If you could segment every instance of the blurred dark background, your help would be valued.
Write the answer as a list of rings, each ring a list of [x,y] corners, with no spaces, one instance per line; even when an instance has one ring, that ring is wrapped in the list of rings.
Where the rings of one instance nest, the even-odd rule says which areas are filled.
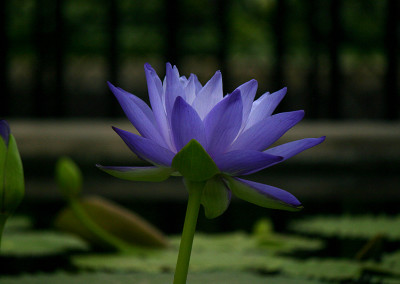
[[[203,84],[218,70],[222,70],[225,94],[254,77],[259,83],[258,97],[266,91],[273,92],[287,85],[289,92],[278,111],[306,109],[306,120],[286,135],[283,142],[308,137],[328,136],[325,143],[284,163],[248,178],[283,188],[295,194],[305,205],[304,213],[290,214],[268,210],[235,200],[223,216],[213,221],[200,220],[200,229],[219,230],[249,229],[256,219],[264,215],[274,215],[278,227],[285,223],[284,219],[304,214],[327,213],[331,214],[377,212],[397,213],[400,200],[400,166],[399,39],[400,3],[396,0],[322,0],[209,0],[205,1],[189,0],[86,0],[0,0],[0,80],[1,92],[0,117],[8,119],[18,142],[25,168],[27,195],[20,212],[38,216],[39,223],[48,223],[63,203],[53,180],[54,164],[60,155],[69,155],[82,167],[86,182],[85,193],[102,194],[139,212],[168,232],[179,232],[185,209],[186,193],[180,181],[173,178],[162,184],[134,183],[117,180],[98,171],[93,164],[118,165],[142,165],[108,126],[113,125],[129,130],[129,123],[106,85],[107,80],[147,101],[147,89],[143,67],[144,62],[152,64],[162,78],[165,73],[165,62],[176,64],[182,75],[197,74]]]
[[[178,66],[182,74],[196,73],[204,84],[218,68],[223,72],[225,92],[230,92],[238,85],[254,77],[260,82],[259,92],[274,91],[288,85],[289,95],[284,101],[285,109],[305,108],[309,119],[397,119],[399,115],[399,2],[395,0],[374,1],[342,0],[307,1],[293,0],[210,0],[206,1],[184,0],[95,0],[82,1],[76,0],[1,0],[0,33],[2,40],[0,56],[0,77],[2,89],[1,116],[34,118],[63,117],[108,117],[122,114],[104,83],[108,80],[143,98],[147,96],[143,68],[145,62],[152,64],[160,75],[164,76],[164,63],[168,61]]]

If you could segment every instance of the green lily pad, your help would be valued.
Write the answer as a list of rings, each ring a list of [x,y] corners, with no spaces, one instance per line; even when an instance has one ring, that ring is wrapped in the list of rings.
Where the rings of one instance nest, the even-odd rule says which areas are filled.
[[[289,227],[292,230],[306,234],[318,235],[326,237],[356,238],[369,239],[379,234],[384,236],[388,239],[393,241],[400,240],[400,215],[396,216],[387,216],[383,215],[377,216],[368,215],[358,216],[346,216],[319,216],[293,222]]]
[[[23,230],[27,230],[32,229],[32,222],[28,217],[22,216],[18,216],[12,215],[12,216],[8,218],[5,224],[4,233],[5,234],[23,231]]]
[[[39,232],[33,231],[8,233],[6,232],[2,239],[1,256],[40,256],[57,254],[65,252],[69,250],[75,250],[84,251],[88,250],[87,244],[78,238],[68,234],[49,231],[44,231]]]
[[[272,249],[272,245],[265,247],[260,245],[258,240],[245,233],[239,232],[235,233],[216,235],[207,235],[199,233],[195,235],[190,266],[190,271],[231,271],[260,270],[272,273],[282,269],[288,258],[279,257],[275,255],[283,248],[285,252],[289,247],[296,248],[296,242],[292,245],[283,246],[281,245]],[[87,255],[73,256],[72,261],[75,265],[81,268],[95,270],[122,271],[140,271],[151,272],[174,271],[179,248],[180,236],[170,238],[170,248],[163,251],[152,251],[147,254],[143,254],[139,256],[129,255]],[[286,239],[289,243],[297,239],[295,237],[289,238]],[[298,244],[302,242],[305,243],[304,237]]]
[[[296,277],[304,277],[316,279],[341,281],[346,280],[354,280],[359,278],[362,272],[362,264],[354,261],[342,259],[319,259],[297,260],[292,259],[289,261],[287,261],[283,267],[283,273]]]
[[[269,219],[261,219],[254,225],[253,235],[259,245],[264,248],[278,253],[287,253],[301,251],[313,251],[322,249],[325,245],[325,241],[318,239],[314,239],[291,235],[278,234],[273,231],[273,225]]]
[[[1,284],[41,284],[45,283],[60,284],[85,284],[89,283],[104,284],[110,284],[108,283],[119,284],[131,283],[140,284],[149,284],[172,283],[173,277],[173,273],[150,274],[152,273],[119,273],[115,274],[105,273],[83,273],[75,274],[57,273],[55,274],[50,274],[28,275],[17,277],[5,277],[1,279]],[[247,283],[258,284],[263,284],[267,283],[274,284],[317,284],[322,282],[314,280],[295,279],[286,277],[276,276],[263,276],[247,272],[211,272],[207,273],[189,273],[188,278],[188,284],[220,283],[241,284]]]
[[[395,252],[387,254],[384,255],[381,262],[378,267],[380,269],[388,273],[388,274],[400,276],[400,250]]]

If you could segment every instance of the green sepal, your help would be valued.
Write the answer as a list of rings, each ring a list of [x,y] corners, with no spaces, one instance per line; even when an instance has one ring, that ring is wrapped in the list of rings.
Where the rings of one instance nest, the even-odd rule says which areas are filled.
[[[0,213],[8,215],[12,214],[16,209],[24,197],[25,191],[23,168],[22,163],[14,135],[9,134],[8,148],[3,140],[4,139],[0,139]]]
[[[212,159],[204,149],[200,143],[193,139],[189,143],[184,146],[175,156],[172,162],[172,167],[181,173],[183,177],[189,180],[194,181],[203,181],[207,180],[211,178],[220,172],[218,168]]]
[[[231,193],[230,192],[223,181],[220,176],[215,176],[207,181],[202,193],[201,204],[203,205],[205,212],[205,216],[210,219],[216,218],[224,213],[228,207],[230,203],[230,197]]]
[[[60,157],[56,164],[55,173],[56,180],[62,192],[65,196],[73,198],[79,196],[81,192],[83,180],[82,174],[80,169],[77,165],[71,158],[67,157]]]
[[[228,186],[234,195],[239,198],[246,201],[262,207],[273,209],[277,209],[289,211],[300,211],[304,206],[299,206],[295,207],[283,202],[269,197],[265,195],[260,193],[255,189],[229,176],[224,175],[224,179],[227,183]]]
[[[118,170],[112,169],[99,165],[97,165],[98,168],[107,173],[115,177],[126,180],[133,181],[159,182],[166,180],[172,174],[174,170],[172,168],[162,167],[131,167],[133,168],[126,167],[126,170]]]

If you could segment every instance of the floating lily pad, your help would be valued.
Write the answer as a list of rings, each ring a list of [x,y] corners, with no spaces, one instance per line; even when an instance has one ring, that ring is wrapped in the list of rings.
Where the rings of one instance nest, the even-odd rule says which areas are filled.
[[[104,284],[124,284],[128,283],[143,284],[149,284],[172,283],[173,277],[173,273],[150,274],[152,273],[132,273],[128,274],[122,273],[117,274],[103,273],[85,273],[75,274],[58,273],[54,274],[44,274],[15,277],[6,277],[1,279],[1,284],[41,284],[45,283],[60,284],[85,284],[89,283]],[[276,276],[263,276],[246,272],[211,272],[207,273],[189,273],[188,278],[188,283],[193,284],[216,283],[243,284],[247,283],[258,284],[263,284],[267,283],[274,284],[317,284],[323,282],[301,279]]]
[[[400,215],[396,216],[387,216],[383,215],[377,216],[368,215],[358,216],[319,216],[293,222],[290,226],[290,229],[299,232],[307,234],[318,235],[328,237],[355,238],[369,239],[379,234],[383,235],[388,239],[393,241],[400,240]]]
[[[4,234],[26,230],[32,229],[32,222],[28,217],[22,216],[11,216],[11,217],[7,219],[4,230]]]
[[[279,253],[287,253],[299,251],[313,251],[318,250],[324,248],[325,242],[319,239],[304,238],[304,237],[289,235],[278,234],[274,232],[272,222],[268,219],[261,219],[254,225],[253,235],[259,245],[264,248]]]
[[[276,258],[272,257],[269,253],[258,249],[252,243],[251,239],[246,241],[241,235],[237,234],[232,237],[227,236],[224,238],[220,236],[215,237],[198,234],[195,237],[190,266],[191,271],[213,271],[230,270],[228,271],[251,269],[261,269],[275,272],[279,267],[275,262]],[[76,256],[71,259],[77,267],[93,270],[122,271],[136,271],[153,272],[174,271],[178,252],[180,237],[171,238],[171,248],[161,251],[152,251],[145,255],[101,255],[97,254]]]
[[[381,263],[379,266],[379,268],[393,275],[395,275],[400,276],[400,251],[396,251],[396,252],[384,255],[382,259]]]
[[[88,250],[87,244],[78,238],[68,234],[49,231],[29,231],[20,233],[14,232],[5,232],[2,239],[1,256],[41,256],[62,253],[69,250],[73,250],[84,251]]]
[[[190,266],[191,271],[227,271],[262,270],[269,273],[276,272],[282,268],[286,262],[286,258],[275,256],[276,252],[283,247],[280,245],[275,249],[271,249],[272,245],[266,248],[259,245],[258,240],[247,234],[242,232],[237,233],[214,235],[196,234],[194,241]],[[180,236],[170,238],[171,247],[163,251],[152,251],[145,255],[140,255],[136,256],[130,255],[87,255],[75,256],[71,259],[75,265],[81,268],[96,270],[121,271],[140,271],[153,272],[174,271],[179,246]],[[283,245],[285,251],[289,246]],[[291,241],[293,239],[289,238],[287,240]]]
[[[329,280],[351,280],[358,279],[362,272],[362,264],[358,262],[342,259],[317,259],[299,260],[295,260],[291,259],[290,261],[286,262],[283,268],[283,272],[289,275],[293,276],[298,277],[298,276],[305,277],[316,279]]]

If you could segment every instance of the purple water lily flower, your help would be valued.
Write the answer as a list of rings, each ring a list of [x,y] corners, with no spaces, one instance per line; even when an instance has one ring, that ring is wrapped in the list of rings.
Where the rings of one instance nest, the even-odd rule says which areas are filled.
[[[325,137],[304,139],[269,148],[276,141],[286,132],[303,118],[304,114],[303,110],[273,114],[274,110],[286,94],[286,87],[272,94],[266,93],[253,102],[257,88],[257,80],[252,80],[243,84],[228,95],[223,96],[221,72],[217,72],[203,87],[194,73],[187,78],[179,75],[178,69],[167,63],[166,68],[166,75],[163,83],[149,64],[145,64],[145,70],[151,107],[137,97],[109,83],[109,87],[118,100],[128,118],[141,136],[113,127],[117,133],[137,156],[153,165],[148,167],[115,167],[98,165],[99,168],[112,175],[124,179],[138,181],[163,181],[171,175],[185,175],[172,165],[175,156],[194,139],[201,145],[217,167],[215,174],[207,179],[201,200],[207,217],[212,218],[219,216],[228,208],[232,193],[242,199],[264,207],[294,211],[301,209],[302,205],[293,195],[279,188],[242,179],[237,177],[251,174],[281,162],[324,141]]]

